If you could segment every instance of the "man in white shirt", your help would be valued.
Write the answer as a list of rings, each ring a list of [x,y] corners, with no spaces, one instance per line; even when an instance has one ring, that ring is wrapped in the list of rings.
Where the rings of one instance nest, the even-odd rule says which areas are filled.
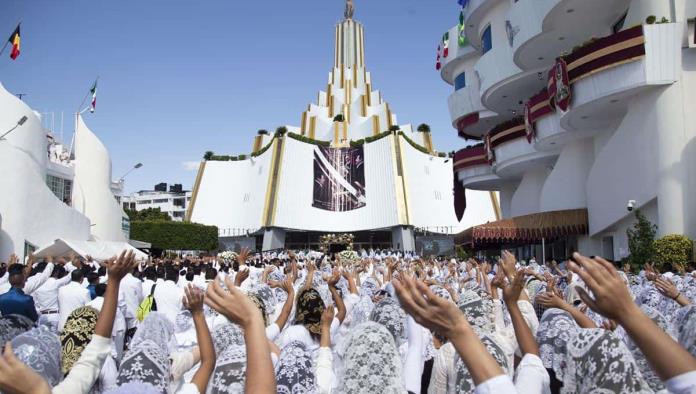
[[[58,328],[59,332],[61,331],[71,312],[76,309],[85,305],[91,301],[91,298],[88,290],[81,285],[83,275],[81,270],[75,269],[71,274],[71,282],[58,290],[59,321]]]
[[[179,278],[179,274],[174,268],[167,268],[165,275],[165,280],[161,283],[157,283],[154,293],[154,297],[157,307],[157,311],[163,313],[174,324],[176,320],[176,317],[183,308],[182,299],[185,291],[177,286],[177,282]]]
[[[71,279],[70,275],[66,273],[62,266],[56,266],[53,271],[52,275],[39,289],[34,292],[33,296],[36,308],[41,316],[40,319],[48,323],[53,329],[57,329],[59,318],[58,289],[69,283]]]
[[[124,312],[125,319],[128,329],[135,327],[136,323],[136,315],[138,308],[144,297],[143,296],[142,286],[141,281],[128,272],[121,281],[119,289],[119,299],[123,299],[126,308]]]

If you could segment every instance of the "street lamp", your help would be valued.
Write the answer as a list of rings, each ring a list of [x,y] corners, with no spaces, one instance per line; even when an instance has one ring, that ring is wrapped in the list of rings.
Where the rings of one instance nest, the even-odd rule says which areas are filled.
[[[123,175],[120,177],[118,182],[123,182],[125,177],[133,171],[142,167],[144,165],[141,163],[137,163]]]
[[[12,132],[13,131],[18,127],[23,125],[28,119],[27,116],[22,116],[18,121],[16,125],[6,132],[1,136],[0,135],[0,140],[3,140],[5,136]]]

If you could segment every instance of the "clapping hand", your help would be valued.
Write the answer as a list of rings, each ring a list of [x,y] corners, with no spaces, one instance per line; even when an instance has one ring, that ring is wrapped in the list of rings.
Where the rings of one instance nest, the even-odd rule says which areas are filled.
[[[515,267],[517,262],[515,257],[512,253],[505,249],[502,254],[501,264],[503,271],[508,279],[511,283],[515,275]]]
[[[237,256],[237,261],[240,266],[242,266],[246,265],[246,261],[247,261],[250,254],[250,250],[247,248],[243,248]]]
[[[249,269],[240,270],[242,269],[240,269],[235,276],[234,281],[234,285],[238,287],[242,284],[245,279],[248,278],[249,274]]]
[[[516,303],[520,298],[521,293],[524,286],[525,280],[525,276],[524,269],[520,269],[516,274],[510,284],[506,286],[502,287],[503,298],[506,304]]]

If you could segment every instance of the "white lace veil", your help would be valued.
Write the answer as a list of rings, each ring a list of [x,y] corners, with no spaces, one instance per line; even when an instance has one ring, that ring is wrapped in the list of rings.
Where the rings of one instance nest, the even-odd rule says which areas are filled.
[[[41,326],[18,335],[12,339],[11,343],[16,357],[25,364],[31,368],[45,379],[51,387],[55,386],[61,381],[63,376],[60,365],[61,344],[58,336],[45,327]]]
[[[337,393],[341,394],[348,393],[405,393],[402,377],[402,365],[399,353],[392,336],[386,328],[380,324],[373,322],[366,322],[352,328],[344,343],[346,349],[343,361],[344,365],[339,375]]]
[[[210,387],[210,393],[239,393],[244,392],[245,377],[246,371],[246,349],[243,334],[240,327],[230,323],[222,325],[215,329],[213,336],[213,340],[217,356],[216,365],[211,378]]]
[[[174,325],[168,320],[164,314],[157,312],[150,312],[137,330],[131,342],[130,348],[123,357],[116,382],[119,386],[128,383],[137,383],[153,385],[159,393],[167,393],[170,379],[169,341],[175,330]]]
[[[545,368],[553,370],[558,380],[563,381],[566,371],[566,347],[568,343],[576,334],[580,328],[569,314],[565,311],[555,308],[550,308],[545,311],[538,326],[536,337],[539,347],[540,357]]]
[[[305,343],[298,341],[293,341],[284,347],[281,352],[278,363],[275,369],[275,373],[277,384],[277,393],[286,394],[299,394],[314,393],[317,391],[315,375],[314,372],[315,368],[311,353],[307,348]]]
[[[561,393],[587,393],[591,392],[604,393],[653,393],[644,379],[630,352],[619,338],[613,332],[597,328],[580,329],[567,345],[567,372]]]

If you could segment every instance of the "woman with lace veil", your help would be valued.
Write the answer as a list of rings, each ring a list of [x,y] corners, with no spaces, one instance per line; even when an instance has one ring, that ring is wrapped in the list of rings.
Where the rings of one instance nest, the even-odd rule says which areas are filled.
[[[210,387],[210,393],[238,393],[244,391],[245,384],[246,362],[246,353],[244,337],[240,327],[231,323],[227,323],[217,327],[213,333],[213,341],[217,357],[216,365],[211,378]]]
[[[544,366],[550,373],[552,383],[552,387],[560,388],[561,382],[563,382],[567,367],[565,362],[566,358],[565,352],[568,343],[575,335],[580,328],[568,313],[558,308],[551,308],[546,310],[542,316],[537,332],[536,337],[539,347],[540,357]]]
[[[339,372],[337,392],[346,394],[357,393],[406,393],[403,382],[401,361],[392,335],[383,325],[373,322],[366,322],[352,329],[346,341],[346,349],[342,371]]]
[[[315,374],[315,368],[312,356],[303,342],[299,341],[293,341],[282,349],[279,360],[275,368],[275,374],[277,382],[277,392],[281,394],[308,394],[317,392],[317,388]]]
[[[580,329],[568,344],[566,355],[567,371],[561,393],[588,393],[592,392],[615,393],[653,393],[644,379],[633,357],[622,341],[613,332],[598,328],[593,329]]]

